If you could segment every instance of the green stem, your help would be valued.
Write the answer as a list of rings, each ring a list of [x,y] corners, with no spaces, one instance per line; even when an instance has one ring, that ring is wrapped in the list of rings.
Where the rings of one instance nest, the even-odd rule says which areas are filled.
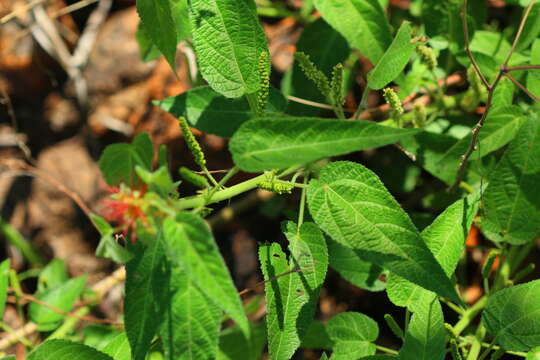
[[[395,355],[399,355],[399,352],[393,349],[388,348],[380,345],[375,344],[377,350],[384,352],[388,354]]]
[[[477,360],[479,355],[482,348],[482,342],[485,335],[485,329],[481,323],[478,328],[470,350],[468,356],[467,355],[467,360]]]
[[[251,93],[253,94],[247,94],[245,95],[249,105],[252,113],[256,116],[260,115],[259,114],[259,111],[257,98],[256,93]]]
[[[454,304],[446,299],[441,297],[440,300],[442,302],[447,305],[447,306],[458,314],[461,315],[464,313],[464,310],[458,306]]]
[[[218,183],[209,171],[205,165],[202,169],[206,176],[216,188],[218,188],[220,187]]]
[[[307,187],[308,178],[308,174],[304,174],[303,185],[304,187],[302,188],[299,209],[298,225],[297,231],[299,232],[304,219],[304,215],[306,199]]]
[[[46,340],[56,339],[60,339],[66,337],[70,332],[74,330],[81,320],[80,318],[74,317],[66,317],[62,325],[51,334]],[[90,312],[90,308],[87,306],[81,308],[77,310],[74,314],[80,317],[86,315]]]
[[[484,296],[478,300],[473,306],[469,308],[464,312],[462,317],[454,327],[454,330],[457,337],[466,329],[478,314],[482,311],[485,306],[487,302],[487,298],[488,297]]]

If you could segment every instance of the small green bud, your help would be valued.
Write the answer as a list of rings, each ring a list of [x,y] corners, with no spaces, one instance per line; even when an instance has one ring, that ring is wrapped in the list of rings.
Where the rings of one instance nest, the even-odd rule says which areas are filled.
[[[492,249],[489,253],[487,258],[483,265],[481,270],[483,278],[487,279],[490,275],[493,264],[496,258],[500,255],[500,251],[496,249]]]
[[[401,101],[399,97],[395,91],[391,88],[387,88],[383,89],[383,96],[386,102],[389,104],[392,111],[399,115],[403,114],[404,111],[402,105]]]
[[[188,147],[192,153],[194,157],[195,161],[201,168],[205,168],[206,162],[203,151],[202,150],[194,135],[192,133],[185,118],[180,116],[179,120],[179,124],[183,133],[184,138]]]
[[[417,104],[414,104],[413,113],[414,117],[413,119],[415,127],[419,128],[423,128],[425,126],[427,115],[426,110],[424,105],[419,103],[415,103]]]
[[[325,74],[320,70],[317,67],[310,59],[309,55],[302,52],[297,52],[294,56],[296,60],[299,64],[302,70],[308,79],[315,83],[320,92],[327,98],[331,99],[332,95],[330,86],[329,81]]]
[[[417,46],[416,49],[417,54],[419,55],[423,63],[427,65],[428,69],[432,71],[433,70],[437,67],[438,63],[437,59],[433,50],[433,49],[427,46],[422,44]]]
[[[185,167],[180,167],[179,172],[180,176],[186,181],[200,188],[208,188],[209,184],[206,178],[205,177],[195,173],[189,169]]]
[[[384,314],[384,319],[389,327],[396,337],[401,338],[399,339],[404,339],[404,335],[403,331],[399,326],[393,317],[389,314]]]
[[[344,72],[342,64],[338,64],[334,66],[332,71],[331,88],[333,104],[339,107],[343,105],[345,101],[342,94],[343,80],[343,74]]]
[[[262,51],[259,60],[258,67],[260,82],[260,87],[257,93],[257,103],[260,115],[263,115],[266,107],[269,94],[269,89],[270,73],[268,69],[268,61],[269,55],[267,51]]]
[[[452,359],[455,360],[463,360],[463,358],[459,349],[457,343],[455,339],[451,339],[450,342],[451,351]]]

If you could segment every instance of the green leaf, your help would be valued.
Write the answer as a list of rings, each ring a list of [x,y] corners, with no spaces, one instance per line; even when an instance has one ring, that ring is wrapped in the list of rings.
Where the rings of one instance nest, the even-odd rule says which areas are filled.
[[[190,37],[191,37],[191,27],[189,19],[189,7],[188,0],[169,0],[171,11],[171,15],[174,22],[177,35],[177,43],[178,43]]]
[[[41,271],[38,278],[38,287],[37,294],[41,294],[46,290],[60,285],[65,282],[69,279],[66,269],[64,260],[60,259],[54,259],[46,265]]]
[[[375,354],[376,348],[373,342],[377,339],[379,331],[377,323],[372,319],[364,314],[353,312],[344,312],[333,317],[326,325],[326,330],[334,344],[331,360],[347,360],[358,359],[362,357]]]
[[[169,292],[172,298],[160,331],[166,356],[171,359],[215,359],[218,351],[219,332],[221,324],[222,313],[195,285],[188,275],[176,267],[173,271],[171,278],[171,288]]]
[[[205,79],[214,90],[227,97],[234,98],[257,91],[260,85],[259,83],[258,64],[261,53],[268,50],[265,36],[257,17],[255,4],[253,0],[192,0],[190,4],[190,18],[197,56],[201,73]]]
[[[85,288],[86,280],[86,276],[71,279],[66,282],[46,290],[37,297],[40,300],[48,304],[57,309],[64,311],[71,311],[78,297],[81,295]],[[49,308],[43,305],[35,303],[31,303],[29,307],[29,314],[32,321],[39,325],[39,329],[43,331],[51,330],[57,327],[59,323],[66,315],[56,312]]]
[[[175,218],[167,218],[164,222],[165,239],[167,243],[169,260],[176,265],[181,267],[198,288],[202,292],[217,306],[226,312],[241,328],[245,336],[249,339],[249,325],[239,297],[228,270],[207,224],[198,216],[188,212],[179,212]]]
[[[116,241],[114,237],[115,231],[113,227],[104,219],[96,214],[92,214],[91,217],[93,223],[101,234],[101,238],[96,251],[96,256],[107,258],[122,264],[127,262],[132,259],[133,255]]]
[[[191,126],[204,132],[224,137],[231,137],[241,124],[252,118],[253,114],[246,98],[242,97],[237,99],[229,99],[218,93],[208,86],[201,86],[175,96],[153,103],[176,117],[184,116]],[[271,87],[266,112],[269,113],[280,113],[284,111],[287,105],[287,101],[281,92]]]
[[[350,48],[344,37],[321,18],[320,18],[305,27],[296,45],[296,51],[306,53],[311,60],[326,76],[330,77],[333,68],[336,64],[344,62],[350,54]],[[282,90],[288,95],[323,103],[327,100],[306,76],[296,61],[293,66],[286,72],[281,85]],[[290,101],[287,107],[287,114],[294,115],[311,116],[315,116],[321,112],[321,110],[298,102]]]
[[[419,130],[413,129],[402,129],[383,126],[370,121],[344,121],[333,119],[311,118],[281,118],[261,117],[243,124],[233,137],[229,145],[235,164],[245,171],[255,172],[287,167],[293,165],[302,164],[326,157],[346,154],[351,152],[378,147],[394,143],[408,136],[414,135]]]
[[[161,53],[152,41],[142,22],[140,22],[137,29],[136,35],[136,39],[139,46],[140,55],[141,61],[148,62],[154,60],[160,57]]]
[[[175,24],[173,18],[169,0],[137,0],[136,3],[138,13],[141,19],[143,30],[153,43],[165,57],[174,72],[175,67],[175,63],[177,40],[177,32],[170,29],[175,29]]]
[[[154,154],[152,141],[147,133],[142,133],[135,137],[132,144],[122,143],[113,144],[107,147],[101,156],[99,162],[99,166],[108,185],[115,186],[124,183],[129,186],[136,185],[140,182],[135,173],[135,166],[140,166],[144,169],[151,170],[153,157]]]
[[[540,69],[528,70],[527,81],[527,87],[530,92],[536,96],[540,97]],[[540,38],[534,41],[531,52],[531,64],[540,65]]]
[[[409,21],[403,21],[395,38],[384,54],[380,59],[373,70],[368,73],[368,86],[372,89],[379,90],[398,77],[404,69],[414,51],[416,45],[411,42],[412,34],[412,30]]]
[[[395,273],[418,285],[459,302],[460,301],[450,281],[437,261],[424,242],[415,226],[393,197],[389,193],[376,175],[361,165],[349,162],[334,162],[325,167],[321,172],[318,180],[311,180],[308,189],[308,201],[310,212],[317,224],[335,240],[353,249],[362,250],[361,254],[363,258]]]
[[[135,169],[138,176],[141,180],[149,186],[149,191],[154,192],[160,196],[164,199],[168,199],[171,193],[175,188],[176,186],[173,182],[170,174],[166,166],[161,166],[158,170],[154,171],[148,171],[143,168],[139,166],[136,166]]]
[[[364,55],[375,65],[383,55],[385,51],[392,41],[391,30],[383,10],[377,0],[315,0],[314,2],[317,9],[325,20],[346,38],[351,47],[358,49]]]
[[[474,217],[478,210],[479,202],[478,196],[471,197],[458,201],[451,205],[428,226],[421,234],[422,238],[445,272],[447,276],[451,276],[456,268],[464,249],[465,240],[473,221]],[[390,300],[396,305],[401,306],[405,306],[412,311],[417,311],[417,307],[421,304],[421,300],[429,295],[429,291],[414,284],[395,274],[390,274],[387,284],[387,293]]]
[[[102,350],[106,354],[110,356],[116,360],[131,360],[131,351],[128,338],[127,337],[127,333],[123,332],[114,337]]]
[[[7,297],[8,283],[8,276],[10,268],[10,260],[6,259],[0,263],[0,318],[3,318],[5,307]]]
[[[401,144],[408,151],[417,156],[417,161],[428,171],[448,184],[453,183],[463,155],[469,146],[472,134],[470,134],[457,141],[453,137],[443,134],[437,134],[426,131],[413,137],[404,138]],[[526,119],[522,111],[516,106],[502,106],[494,109],[487,118],[480,134],[478,150],[473,153],[470,160],[477,160],[484,157],[508,144],[515,136]]]
[[[418,301],[417,310],[412,317],[406,332],[403,346],[399,353],[399,360],[441,360],[445,359],[446,332],[443,315],[440,303],[434,294],[428,294]]]
[[[124,307],[125,325],[127,335],[131,348],[133,359],[138,360],[144,359],[154,336],[162,323],[164,312],[168,305],[169,295],[166,290],[169,277],[169,271],[166,260],[163,232],[161,230],[156,237],[150,238],[148,248],[136,243],[134,258],[126,264],[126,277]]]
[[[361,251],[352,249],[338,242],[331,239],[327,239],[330,263],[330,266],[335,270],[346,280],[350,282],[357,287],[371,291],[380,291],[386,289],[386,282],[379,280],[384,270],[375,264],[362,260]]]
[[[490,296],[482,315],[482,320],[488,332],[494,336],[497,343],[507,350],[516,351],[528,351],[536,347],[540,346],[540,303],[538,300],[540,297],[540,280],[536,280],[527,283],[514,286],[496,292]]]
[[[495,236],[500,241],[504,241],[513,244],[524,244],[534,240],[540,235],[540,198],[535,195],[540,193],[540,122],[538,118],[530,117],[522,127],[516,137],[512,142],[494,171],[490,174],[488,187],[484,195],[485,207],[482,225],[483,230]]]
[[[322,322],[314,320],[311,323],[303,337],[301,347],[311,349],[319,349],[332,350],[333,343],[328,334],[326,327]]]
[[[285,233],[289,242],[289,249],[291,253],[291,257],[288,261],[278,242],[260,247],[259,252],[261,267],[266,282],[267,320],[268,346],[271,359],[290,359],[298,347],[313,318],[319,295],[319,291],[324,281],[328,263],[328,257],[325,239],[316,225],[312,223],[304,223],[297,231],[297,225],[292,222],[287,222]],[[297,269],[302,271],[288,273]]]
[[[227,328],[220,333],[219,340],[219,352],[216,360],[235,360],[239,359],[254,360],[260,359],[265,346],[267,342],[265,321],[257,323],[251,323],[251,344],[248,344],[241,330],[237,326]],[[246,349],[251,348],[252,353],[248,358],[246,354]]]
[[[519,41],[516,47],[516,51],[522,51],[528,49],[531,44],[540,37],[540,2],[533,5],[524,27]]]
[[[477,53],[489,56],[495,60],[497,64],[503,63],[511,49],[511,45],[505,37],[505,35],[501,32],[482,31],[476,31],[470,45],[470,49],[474,54]],[[528,62],[529,58],[527,56],[515,51],[508,65],[512,66],[522,64]]]
[[[28,360],[71,360],[75,359],[80,360],[114,360],[113,358],[91,347],[78,343],[66,340],[50,340],[45,342],[32,351],[28,357]]]

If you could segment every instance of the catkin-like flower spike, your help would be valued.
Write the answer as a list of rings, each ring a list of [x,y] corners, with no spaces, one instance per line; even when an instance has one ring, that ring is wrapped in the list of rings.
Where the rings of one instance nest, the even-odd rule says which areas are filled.
[[[419,128],[423,128],[425,125],[427,116],[426,109],[424,105],[420,103],[416,103],[415,105],[414,103],[413,114],[414,115],[413,119],[415,127]]]
[[[260,87],[257,93],[257,104],[259,115],[263,115],[266,107],[269,94],[269,89],[270,73],[268,65],[268,61],[269,55],[267,51],[262,51],[259,60],[258,68],[260,80]]]
[[[185,140],[188,147],[192,153],[195,161],[203,170],[206,166],[206,162],[204,154],[200,146],[195,137],[192,133],[185,118],[180,116],[179,123]]]
[[[291,193],[294,186],[291,184],[277,180],[272,180],[274,181],[262,181],[256,185],[259,187],[259,188],[279,194]]]
[[[434,53],[433,49],[425,45],[421,44],[416,47],[416,51],[418,55],[419,55],[423,63],[426,64],[429,70],[432,71],[437,67],[438,63],[437,58]]]
[[[383,91],[383,96],[385,100],[389,105],[393,112],[399,115],[403,114],[404,110],[403,109],[402,104],[400,99],[396,92],[391,88],[385,88]]]
[[[330,85],[329,81],[325,74],[320,70],[317,67],[310,59],[309,55],[302,52],[298,52],[294,55],[306,77],[315,83],[315,84],[319,90],[326,98],[331,99],[332,97]]]
[[[342,64],[338,64],[334,66],[332,72],[331,87],[333,103],[334,106],[340,107],[344,104],[345,100],[342,95],[343,79],[343,74],[344,72]]]
[[[210,187],[209,183],[205,177],[195,173],[189,169],[185,167],[180,167],[179,172],[180,176],[186,181],[200,188],[206,188]]]

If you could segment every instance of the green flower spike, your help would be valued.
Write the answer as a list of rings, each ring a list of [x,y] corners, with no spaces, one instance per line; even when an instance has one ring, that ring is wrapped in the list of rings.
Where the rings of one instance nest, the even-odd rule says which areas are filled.
[[[206,161],[204,155],[200,146],[195,137],[192,133],[185,118],[180,116],[179,123],[185,140],[188,147],[192,153],[195,161],[203,170],[206,166]]]

